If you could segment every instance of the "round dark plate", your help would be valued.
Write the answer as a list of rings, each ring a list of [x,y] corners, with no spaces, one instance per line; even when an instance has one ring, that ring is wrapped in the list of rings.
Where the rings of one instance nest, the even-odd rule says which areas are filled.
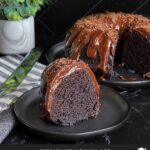
[[[128,79],[134,78],[138,79],[134,81],[128,80],[121,80],[117,79],[109,80],[103,80],[99,81],[101,84],[106,85],[113,87],[129,88],[134,89],[145,88],[149,88],[150,86],[150,80],[145,80],[138,74],[129,72],[128,70],[122,69],[118,67],[115,67],[115,71],[121,75]],[[63,42],[61,42],[57,44],[50,48],[46,53],[46,58],[49,63],[50,63],[55,60],[55,59],[60,58],[65,56],[64,51],[65,47],[65,43]]]
[[[56,125],[50,122],[45,121],[42,117],[42,112],[40,108],[40,103],[39,88],[35,88],[21,96],[18,100],[14,105],[14,111],[17,117],[20,121],[22,123],[27,127],[33,132],[41,136],[57,141],[74,141],[87,139],[92,138],[94,138],[103,134],[106,133],[110,132],[119,128],[123,125],[129,116],[130,112],[130,109],[128,105],[117,92],[112,89],[108,87],[102,86],[101,91],[101,111],[97,118],[95,119],[91,119],[82,121],[70,127],[64,127]]]

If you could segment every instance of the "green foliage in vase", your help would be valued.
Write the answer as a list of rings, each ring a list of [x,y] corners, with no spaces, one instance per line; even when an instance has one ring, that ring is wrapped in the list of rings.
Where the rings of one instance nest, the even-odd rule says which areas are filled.
[[[46,4],[48,4],[52,1],[50,0],[0,0],[0,19],[15,20],[20,20],[27,17],[31,16],[35,16],[36,14],[41,8],[43,6]]]

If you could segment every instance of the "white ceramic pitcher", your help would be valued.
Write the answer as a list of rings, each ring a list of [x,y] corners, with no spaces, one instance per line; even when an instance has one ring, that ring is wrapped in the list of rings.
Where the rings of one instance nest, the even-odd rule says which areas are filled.
[[[26,53],[30,50],[35,47],[35,32],[34,21],[34,17],[32,16],[30,17],[29,17],[19,21],[12,21],[4,20],[0,20],[0,53],[3,54],[21,54]]]

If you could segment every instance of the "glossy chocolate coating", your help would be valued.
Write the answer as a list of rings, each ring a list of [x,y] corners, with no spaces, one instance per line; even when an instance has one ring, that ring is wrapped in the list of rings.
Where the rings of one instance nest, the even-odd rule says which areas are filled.
[[[70,58],[78,60],[80,57],[84,48],[87,47],[87,51],[86,53],[87,57],[91,59],[95,59],[98,54],[100,62],[99,60],[98,68],[100,76],[105,76],[106,73],[107,75],[108,68],[107,70],[110,55],[113,56],[112,63],[112,65],[114,61],[114,57],[118,41],[122,35],[125,32],[130,30],[138,32],[145,37],[150,39],[150,20],[147,18],[141,15],[137,15],[121,13],[111,13],[107,12],[109,13],[92,15],[83,18],[77,21],[69,31],[67,35],[66,44],[66,48],[70,48]]]

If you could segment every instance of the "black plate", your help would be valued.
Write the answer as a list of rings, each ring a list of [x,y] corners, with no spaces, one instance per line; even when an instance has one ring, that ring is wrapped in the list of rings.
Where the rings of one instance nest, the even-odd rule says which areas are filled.
[[[126,80],[127,81],[115,79],[111,80],[104,80],[100,81],[101,84],[106,85],[113,87],[129,88],[133,89],[144,88],[149,88],[150,86],[150,80],[144,80],[139,74],[133,73],[130,72],[124,69],[120,69],[119,67],[115,67],[115,71],[119,73],[121,75],[127,78],[134,77],[135,77],[139,80],[134,81]],[[57,44],[50,48],[46,53],[46,58],[49,63],[50,63],[56,59],[59,58],[66,56],[64,54],[65,43],[63,42],[61,42]]]
[[[69,127],[64,127],[56,125],[50,122],[48,122],[41,118],[42,114],[42,112],[40,108],[39,88],[35,88],[21,96],[18,100],[14,105],[14,110],[17,117],[22,123],[32,131],[37,134],[53,140],[68,141],[74,141],[92,138],[102,135],[102,134],[110,132],[119,128],[123,125],[129,116],[130,112],[130,110],[128,104],[123,100],[121,96],[117,94],[114,90],[108,87],[102,86],[101,95],[101,112],[96,119],[91,119],[79,122],[73,126]]]

